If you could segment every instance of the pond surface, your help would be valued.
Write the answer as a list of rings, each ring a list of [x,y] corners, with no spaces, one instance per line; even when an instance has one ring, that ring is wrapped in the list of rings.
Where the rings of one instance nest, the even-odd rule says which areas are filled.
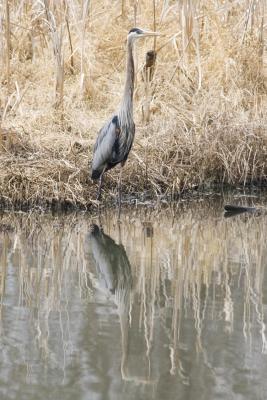
[[[242,215],[224,219],[222,198],[178,204],[175,208],[143,209],[134,208],[124,211],[119,225],[115,211],[103,212],[100,220],[88,214],[52,215],[5,213],[0,217],[0,355],[0,399],[100,399],[104,400],[153,399],[236,399],[267,399],[267,393],[267,240],[267,215]],[[247,203],[258,199],[241,200]]]

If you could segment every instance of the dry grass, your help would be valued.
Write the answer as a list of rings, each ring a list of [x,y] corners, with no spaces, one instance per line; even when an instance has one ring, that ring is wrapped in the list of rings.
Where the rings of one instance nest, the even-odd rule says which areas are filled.
[[[267,87],[266,15],[264,0],[254,1],[197,2],[188,1],[129,2],[87,1],[70,0],[37,2],[7,1],[1,9],[0,44],[2,57],[0,61],[2,74],[0,100],[3,128],[17,130],[16,143],[0,153],[0,188],[3,198],[12,204],[23,201],[32,204],[37,202],[66,201],[77,204],[92,204],[97,188],[90,182],[88,166],[97,132],[120,103],[125,71],[125,40],[128,29],[135,25],[158,30],[164,34],[156,43],[157,57],[152,80],[148,80],[144,74],[145,54],[155,46],[152,40],[137,44],[135,57],[137,68],[135,99],[135,117],[137,132],[134,147],[124,172],[123,184],[125,192],[150,190],[153,195],[178,193],[195,185],[211,185],[215,183],[244,184],[267,181]],[[118,172],[115,168],[107,176],[105,188],[107,193],[115,189]],[[9,8],[10,19],[6,17]]]

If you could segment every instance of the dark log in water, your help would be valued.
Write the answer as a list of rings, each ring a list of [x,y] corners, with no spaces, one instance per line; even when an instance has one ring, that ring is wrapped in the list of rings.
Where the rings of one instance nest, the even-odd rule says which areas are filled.
[[[257,209],[254,207],[241,206],[235,205],[225,205],[224,207],[225,211],[230,212],[255,212]]]
[[[254,207],[243,206],[233,205],[226,205],[224,206],[225,214],[224,212],[224,217],[227,218],[241,214],[246,212],[255,214],[256,213],[258,215],[262,214],[267,209],[263,209]]]

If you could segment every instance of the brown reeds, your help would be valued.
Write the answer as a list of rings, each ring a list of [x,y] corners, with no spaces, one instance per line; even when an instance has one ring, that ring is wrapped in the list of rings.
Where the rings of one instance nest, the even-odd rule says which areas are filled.
[[[9,0],[6,0],[5,3],[5,29],[6,49],[6,78],[7,90],[9,94],[10,88],[10,78],[11,80],[10,73],[10,62],[11,50],[10,31],[10,17]]]
[[[44,2],[46,17],[50,33],[51,33],[51,38],[53,46],[53,51],[56,62],[56,69],[55,100],[55,107],[58,108],[63,107],[63,101],[64,79],[64,64],[63,43],[64,23],[67,17],[63,18],[59,28],[57,25],[55,16],[50,8],[48,0],[44,0]],[[65,11],[60,10],[61,13]]]
[[[8,93],[5,79],[1,81],[0,103],[5,127],[19,131],[20,147],[0,156],[0,189],[12,203],[23,199],[27,202],[64,200],[89,205],[95,197],[96,189],[89,180],[88,166],[97,132],[120,103],[125,71],[125,40],[127,32],[135,23],[139,26],[160,31],[165,35],[157,39],[156,47],[157,61],[148,80],[148,86],[144,85],[144,68],[137,65],[135,104],[136,136],[134,146],[124,171],[124,192],[149,191],[154,195],[165,193],[170,195],[201,185],[209,187],[215,183],[236,185],[267,182],[267,153],[266,38],[266,8],[263,1],[238,3],[227,1],[221,6],[213,2],[196,2],[184,0],[170,3],[165,1],[149,3],[145,1],[110,3],[106,0],[79,3],[75,0],[49,1],[44,2],[46,12],[35,1],[16,7],[17,2],[9,0],[10,28],[2,8],[4,25],[1,31],[6,55],[10,55],[10,67],[7,58],[1,61],[5,76],[9,69],[10,88]],[[143,61],[147,52],[153,49],[153,42],[147,41],[136,46],[136,58]],[[118,172],[115,168],[107,177],[104,189],[108,193],[116,181]],[[62,110],[59,114],[54,112],[55,104]],[[5,35],[10,30],[10,46]],[[56,104],[55,99],[54,76],[56,76]]]

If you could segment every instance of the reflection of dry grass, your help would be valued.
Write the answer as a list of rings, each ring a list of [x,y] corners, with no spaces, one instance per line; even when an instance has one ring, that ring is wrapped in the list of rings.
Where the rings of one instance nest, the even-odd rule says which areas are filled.
[[[263,260],[267,253],[265,242],[266,230],[266,218],[261,219],[244,217],[236,220],[224,220],[219,215],[208,217],[200,208],[196,207],[194,213],[189,211],[176,218],[171,223],[171,215],[165,210],[157,215],[155,223],[150,224],[153,228],[153,236],[147,236],[147,221],[153,221],[155,217],[152,212],[150,216],[144,215],[142,225],[137,219],[135,227],[135,222],[131,221],[132,227],[127,224],[123,225],[122,237],[128,244],[129,256],[132,252],[137,256],[132,263],[132,270],[135,277],[135,289],[141,302],[140,315],[140,320],[144,327],[144,332],[148,354],[154,340],[154,315],[160,312],[163,325],[168,315],[168,309],[172,310],[172,327],[169,333],[170,342],[171,372],[179,371],[184,378],[182,368],[179,362],[179,342],[183,327],[184,313],[192,312],[195,323],[195,341],[196,351],[204,351],[202,341],[202,330],[208,320],[223,320],[226,331],[232,332],[234,328],[234,322],[240,311],[235,304],[236,291],[241,291],[243,298],[243,333],[248,340],[252,340],[253,317],[256,316],[257,325],[256,330],[262,342],[262,351],[266,353],[266,321],[262,301],[263,279],[265,265]],[[219,308],[214,305],[219,302]]]
[[[262,300],[263,293],[264,263],[267,253],[265,237],[267,233],[266,218],[243,217],[231,220],[223,220],[220,215],[207,216],[207,210],[196,205],[194,211],[186,210],[181,214],[168,210],[141,213],[141,219],[131,213],[123,215],[119,233],[115,217],[111,215],[103,216],[104,231],[118,242],[120,236],[130,262],[133,280],[130,313],[135,313],[135,318],[130,320],[130,330],[142,332],[146,350],[146,356],[149,363],[154,342],[157,324],[161,324],[167,332],[170,349],[171,373],[179,373],[186,380],[179,357],[179,351],[185,313],[193,317],[195,330],[195,351],[206,351],[203,341],[203,329],[209,320],[223,320],[226,332],[233,332],[234,322],[241,309],[235,304],[236,290],[243,299],[243,335],[250,341],[256,340],[256,335],[261,340],[263,353],[267,351],[266,343],[267,339],[266,324]],[[39,345],[45,357],[51,356],[49,348],[49,319],[52,312],[58,312],[64,348],[71,350],[72,346],[69,340],[68,325],[68,303],[71,303],[75,290],[81,298],[93,298],[95,284],[93,279],[91,251],[87,235],[90,223],[88,218],[73,216],[51,218],[35,214],[30,215],[2,216],[1,225],[6,228],[0,232],[1,242],[1,269],[0,273],[1,305],[5,300],[5,287],[10,259],[16,267],[16,278],[19,287],[18,306],[38,310],[33,323]],[[166,320],[171,316],[171,326]],[[128,361],[124,353],[124,363]]]
[[[49,356],[53,362],[58,363],[48,344],[51,339],[49,323],[51,313],[58,315],[58,322],[62,338],[62,348],[65,355],[72,353],[72,344],[70,340],[68,308],[68,303],[73,289],[71,285],[78,283],[80,297],[84,299],[91,296],[91,289],[88,284],[88,278],[87,263],[83,245],[84,233],[78,231],[76,225],[77,220],[74,215],[64,219],[58,218],[51,219],[35,214],[26,214],[21,216],[19,214],[12,216],[2,216],[2,225],[10,228],[0,233],[2,239],[1,260],[1,311],[5,297],[5,287],[10,261],[16,267],[19,293],[15,294],[16,302],[21,309],[36,310],[35,316],[31,318],[30,325],[35,334],[35,340],[45,360]]]
[[[119,103],[124,79],[125,38],[128,30],[135,24],[150,28],[154,26],[164,34],[156,43],[157,59],[152,81],[142,80],[146,52],[154,47],[153,42],[140,43],[136,51],[137,71],[137,88],[135,92],[135,117],[137,124],[137,135],[133,151],[125,170],[125,186],[129,191],[149,189],[155,192],[175,192],[193,185],[216,181],[232,183],[266,179],[266,22],[264,18],[264,0],[249,2],[176,1],[168,2],[161,0],[156,3],[154,22],[153,4],[145,1],[129,2],[90,1],[79,2],[75,0],[45,1],[46,8],[40,2],[5,1],[9,6],[10,24],[6,7],[0,8],[1,18],[0,42],[3,56],[0,60],[2,72],[0,106],[3,126],[15,128],[18,133],[19,149],[1,153],[0,159],[0,190],[8,199],[33,203],[39,200],[69,201],[73,203],[89,204],[95,197],[95,187],[87,183],[88,163],[97,131]],[[116,181],[116,170],[109,177],[106,188]],[[145,107],[147,126],[142,120],[142,111]]]

